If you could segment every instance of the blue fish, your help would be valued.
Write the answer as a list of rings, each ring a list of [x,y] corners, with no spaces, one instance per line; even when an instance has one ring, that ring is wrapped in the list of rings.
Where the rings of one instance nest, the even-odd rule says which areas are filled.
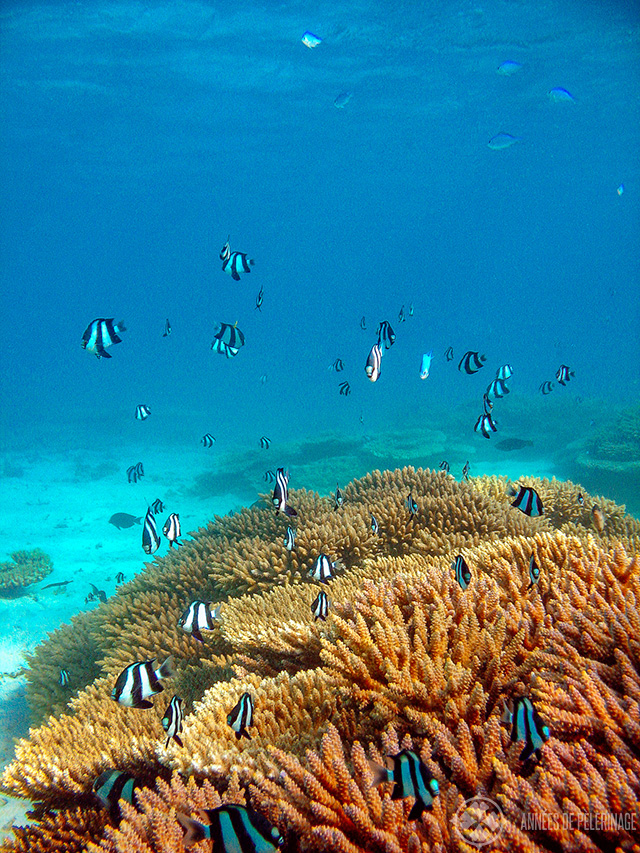
[[[373,773],[375,785],[385,782],[393,782],[394,786],[391,796],[391,800],[402,799],[410,797],[416,799],[408,816],[408,820],[417,820],[424,810],[431,809],[435,798],[439,793],[439,786],[437,781],[415,752],[406,749],[388,758],[392,763],[391,767],[383,767],[370,760],[369,765]]]
[[[575,99],[569,91],[562,87],[556,87],[551,89],[548,93],[550,100],[555,103],[575,103]]]
[[[522,66],[521,64],[515,61],[511,60],[507,60],[498,65],[497,73],[506,76],[511,76],[521,70]]]
[[[492,150],[503,150],[508,148],[520,141],[520,139],[508,133],[500,132],[489,140],[488,147]]]
[[[284,841],[276,827],[272,826],[262,815],[241,805],[227,804],[205,812],[209,824],[204,824],[180,812],[175,815],[186,831],[182,843],[186,849],[205,839],[212,839],[213,849],[222,853],[274,853]]]
[[[511,737],[512,742],[525,740],[525,745],[519,757],[521,761],[527,761],[533,754],[539,759],[542,746],[550,738],[550,729],[544,725],[532,702],[528,697],[518,696],[513,699],[513,712],[509,711],[506,705],[502,721],[512,724]]]
[[[518,493],[516,495],[513,487],[510,491],[511,496],[516,496],[511,505],[530,517],[535,517],[543,515],[543,504],[536,490],[530,487],[520,486]]]
[[[460,586],[462,590],[466,590],[471,580],[471,572],[463,556],[459,554],[452,565],[455,575],[456,580]]]

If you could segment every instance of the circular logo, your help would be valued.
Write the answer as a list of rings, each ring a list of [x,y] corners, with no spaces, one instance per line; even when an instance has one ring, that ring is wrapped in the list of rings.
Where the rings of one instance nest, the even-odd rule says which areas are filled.
[[[481,848],[497,840],[501,834],[504,815],[500,805],[492,799],[482,796],[476,796],[465,801],[458,809],[454,818],[454,824],[457,831],[464,841],[473,846]]]

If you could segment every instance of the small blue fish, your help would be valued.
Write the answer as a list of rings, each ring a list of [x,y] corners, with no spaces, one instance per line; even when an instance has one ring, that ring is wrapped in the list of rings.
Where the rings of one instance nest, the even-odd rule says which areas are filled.
[[[509,494],[516,497],[511,505],[530,517],[535,517],[543,515],[543,504],[536,490],[530,487],[520,486],[517,495],[512,487]]]
[[[508,133],[500,132],[489,140],[488,147],[492,150],[503,150],[508,148],[520,141],[520,139]]]
[[[528,697],[518,696],[513,699],[513,712],[509,711],[505,704],[502,722],[512,723],[511,742],[525,741],[525,745],[519,757],[521,761],[526,761],[533,755],[540,757],[542,746],[550,738],[550,729],[544,725],[532,702]]]
[[[471,573],[467,563],[462,555],[458,555],[452,565],[456,580],[463,591],[467,589],[471,580]]]
[[[391,800],[402,799],[412,796],[415,800],[407,819],[411,821],[418,819],[424,810],[432,808],[434,799],[439,793],[439,786],[437,780],[415,753],[405,749],[396,755],[388,757],[387,761],[392,766],[383,767],[370,760],[369,765],[374,777],[374,786],[386,782],[393,782],[394,786],[391,796]]]
[[[433,351],[431,350],[427,353],[423,354],[422,359],[420,371],[420,379],[425,380],[429,375],[430,367],[433,355]]]
[[[575,99],[570,92],[562,87],[556,87],[551,89],[548,93],[550,100],[555,103],[575,103]]]
[[[506,60],[498,66],[497,73],[506,76],[510,76],[518,72],[522,68],[521,64],[515,61],[510,60]]]
[[[315,35],[309,31],[307,31],[303,34],[302,41],[304,45],[311,49],[317,46],[322,43],[322,38]]]
[[[618,195],[618,196],[622,196],[622,195],[624,192],[624,184],[621,183],[617,188],[616,191]]]
[[[352,97],[352,92],[346,91],[341,93],[334,99],[334,106],[337,108],[342,109],[348,104]]]

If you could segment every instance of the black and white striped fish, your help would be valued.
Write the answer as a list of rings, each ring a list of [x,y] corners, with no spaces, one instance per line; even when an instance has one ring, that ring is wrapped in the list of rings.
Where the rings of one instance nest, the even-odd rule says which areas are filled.
[[[556,379],[560,385],[565,386],[568,381],[570,381],[570,378],[575,377],[575,371],[572,371],[566,364],[561,364],[556,374]]]
[[[142,421],[147,419],[150,416],[151,412],[150,408],[147,405],[141,404],[136,407],[135,414],[135,418]]]
[[[137,483],[140,478],[144,476],[143,462],[139,462],[135,465],[131,466],[127,469],[127,477],[129,483]]]
[[[482,434],[485,438],[489,439],[492,432],[497,432],[497,427],[490,413],[483,412],[479,417],[474,427],[474,431]]]
[[[284,468],[277,468],[276,472],[275,483],[272,501],[276,509],[276,516],[280,512],[285,513],[288,517],[293,517],[297,516],[297,511],[288,505],[288,487],[289,473],[285,472]]]
[[[184,746],[179,736],[182,731],[183,716],[182,705],[182,699],[178,696],[174,694],[167,708],[161,721],[162,726],[167,734],[167,738],[165,748],[166,750],[172,738],[180,747]]]
[[[171,513],[167,519],[163,527],[163,533],[169,542],[169,546],[172,547],[174,543],[178,546],[182,545],[178,540],[181,535],[181,527],[178,513]]]
[[[209,824],[204,824],[180,812],[176,814],[177,819],[186,831],[182,843],[186,849],[205,839],[211,839],[216,853],[275,853],[284,841],[277,828],[273,826],[261,814],[243,806],[227,804],[211,810],[204,811]]]
[[[271,442],[271,441],[268,437],[264,436],[263,435],[260,439],[260,447],[263,449],[269,449]]]
[[[547,395],[552,392],[554,385],[552,381],[544,381],[539,387],[539,389],[543,395]]]
[[[452,565],[453,571],[454,569],[455,578],[462,590],[466,590],[471,580],[471,573],[467,563],[462,555],[458,555]]]
[[[114,323],[114,318],[97,318],[90,323],[84,332],[82,337],[81,346],[84,349],[95,354],[98,359],[103,358],[111,358],[111,355],[107,352],[107,348],[122,341],[119,334],[127,330],[123,322]]]
[[[382,351],[379,344],[374,344],[367,358],[365,369],[366,374],[370,381],[375,382],[378,380],[381,372],[381,363]]]
[[[216,441],[215,437],[212,434],[208,433],[202,437],[201,442],[205,448],[209,448],[213,446]]]
[[[360,328],[363,330],[366,330],[366,322],[364,314],[361,318],[360,324]]]
[[[469,478],[470,466],[468,459],[462,469],[462,473],[463,479],[464,479],[468,481]]]
[[[291,552],[295,547],[295,543],[296,531],[292,526],[287,526],[286,535],[285,533],[284,542],[285,548]]]
[[[264,295],[264,291],[262,285],[256,297],[255,309],[260,311],[263,303]]]
[[[265,471],[264,475],[263,476],[263,480],[268,483],[272,483],[276,479],[276,475],[275,472],[269,469],[270,470]]]
[[[246,253],[235,251],[231,251],[229,238],[220,252],[220,258],[223,262],[222,266],[222,270],[230,275],[236,281],[240,281],[240,273],[250,273],[250,266],[254,265],[254,259],[249,259]]]
[[[129,773],[113,769],[107,769],[93,781],[92,789],[95,795],[105,808],[108,809],[113,822],[117,823],[121,817],[119,802],[121,799],[133,806],[134,800],[134,793],[137,788],[141,787],[140,783]]]
[[[215,620],[219,618],[221,605],[217,605],[217,608],[211,609],[211,601],[193,600],[179,619],[178,624],[185,632],[191,634],[198,642],[204,643],[201,631],[212,631],[215,627]]]
[[[351,392],[351,388],[348,381],[343,381],[339,386],[339,394],[344,396],[348,396]]]
[[[439,469],[445,473],[449,473],[450,469],[450,467],[448,461],[444,460],[439,464]]]
[[[483,395],[483,410],[485,414],[490,414],[493,408],[494,403],[485,391]]]
[[[402,305],[398,315],[398,322],[402,323],[406,321],[406,317],[404,307],[404,305]]]
[[[511,496],[515,495],[515,499],[510,505],[516,508],[528,516],[535,517],[542,515],[544,511],[542,502],[536,490],[530,487],[520,486],[517,495],[512,487],[510,491]]]
[[[511,364],[505,364],[498,368],[496,372],[496,379],[501,380],[506,380],[510,378],[513,374],[513,370]]]
[[[167,337],[171,334],[172,330],[170,322],[168,318],[167,318],[165,322],[164,332],[163,333],[163,337]]]
[[[344,368],[344,363],[341,358],[337,358],[330,366],[329,364],[328,370],[337,372],[341,372]]]
[[[485,393],[485,397],[489,400],[500,399],[511,392],[507,385],[505,380],[496,377],[488,386]]]
[[[113,699],[124,706],[140,709],[152,708],[152,703],[147,701],[148,697],[155,695],[163,691],[160,681],[175,674],[174,658],[170,655],[158,669],[154,670],[154,659],[133,663],[126,667],[119,675],[111,694]]]
[[[68,670],[64,668],[60,670],[59,679],[59,684],[64,687],[69,686],[70,676]]]
[[[115,579],[116,585],[119,585],[125,582],[125,576],[123,572],[118,572],[116,575]]]
[[[159,514],[163,512],[165,508],[165,506],[161,499],[157,499],[151,504],[151,508],[154,514]]]
[[[439,786],[437,781],[415,752],[404,749],[399,754],[388,757],[387,762],[393,762],[389,767],[382,767],[369,759],[369,765],[373,773],[375,786],[384,782],[393,782],[394,786],[391,796],[392,800],[403,799],[409,797],[415,798],[415,802],[408,815],[408,821],[418,820],[424,810],[431,809],[435,798],[439,793]]]
[[[534,585],[538,583],[540,576],[540,570],[538,566],[535,561],[535,557],[533,553],[532,553],[530,558],[528,570],[529,578],[530,582],[526,590],[530,590]]]
[[[161,542],[157,529],[154,513],[152,507],[149,507],[145,517],[142,535],[142,546],[145,553],[151,555],[157,551]]]
[[[242,346],[244,346],[245,340],[244,334],[237,327],[237,323],[233,325],[221,322],[216,325],[216,332],[211,345],[211,349],[230,358],[236,356]]]
[[[406,504],[408,510],[411,518],[415,516],[418,511],[418,506],[411,493],[410,492],[405,501],[405,506]]]
[[[251,739],[246,727],[253,725],[253,713],[254,709],[251,694],[244,692],[238,702],[227,716],[227,722],[235,732],[236,740],[244,736]]]
[[[513,712],[509,711],[505,703],[502,721],[512,724],[511,737],[512,742],[525,740],[525,745],[519,757],[521,761],[526,761],[533,755],[540,758],[542,746],[550,737],[550,730],[543,723],[531,700],[524,696],[516,696],[513,701]]]
[[[458,365],[458,370],[466,372],[468,374],[473,374],[479,371],[483,367],[486,360],[486,356],[474,351],[467,351],[463,356]]]
[[[343,506],[344,502],[344,498],[338,484],[336,486],[336,491],[334,497],[334,511],[336,511]]]
[[[379,524],[375,516],[371,512],[371,529],[374,535],[378,535],[379,531]]]
[[[452,346],[448,347],[444,354],[446,359],[448,362],[454,359],[454,351]]]
[[[378,343],[379,348],[384,342],[384,348],[388,349],[392,346],[396,339],[396,336],[388,321],[384,320],[379,323],[377,331]]]
[[[326,622],[329,606],[329,600],[326,593],[321,589],[312,603],[311,608],[312,613],[314,616],[314,621],[321,620]]]
[[[333,571],[336,567],[336,562],[332,562],[326,554],[320,554],[317,558],[312,568],[309,573],[314,580],[325,583],[333,578]]]

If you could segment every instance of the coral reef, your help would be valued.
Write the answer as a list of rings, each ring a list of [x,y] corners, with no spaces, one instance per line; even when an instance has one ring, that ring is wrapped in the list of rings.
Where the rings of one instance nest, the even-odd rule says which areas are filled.
[[[11,554],[11,562],[0,562],[0,596],[15,594],[31,584],[39,582],[53,571],[53,565],[49,556],[39,549],[34,549],[30,551],[17,551]]]
[[[304,852],[474,850],[463,815],[470,797],[486,796],[501,806],[500,832],[492,851],[633,850],[640,824],[640,562],[637,553],[640,524],[600,497],[608,527],[598,536],[574,484],[529,480],[543,498],[546,516],[532,520],[511,508],[507,480],[481,477],[462,484],[442,473],[405,469],[372,473],[344,487],[345,506],[335,512],[332,500],[305,491],[290,492],[290,503],[299,510],[297,550],[290,554],[281,542],[287,522],[262,505],[210,524],[179,550],[155,562],[105,604],[76,621],[79,638],[73,645],[68,627],[54,633],[31,660],[30,692],[41,719],[48,708],[43,686],[59,665],[59,650],[68,642],[78,664],[83,643],[89,648],[88,662],[68,703],[23,740],[2,779],[6,791],[40,802],[39,818],[4,848],[8,851],[81,849],[114,853],[182,851],[182,831],[174,815],[247,799],[281,830],[287,850]],[[388,783],[378,784],[369,765],[406,747],[414,750],[438,781],[440,793],[419,820],[407,819],[414,799],[393,800]],[[128,663],[175,654],[180,669],[146,711],[124,708],[109,697],[116,676]],[[522,743],[511,743],[509,727],[502,724],[503,702],[528,694],[551,732],[538,760],[520,761]],[[90,790],[95,776],[111,766],[134,774],[142,786],[133,805],[124,804],[118,827],[97,807]],[[223,602],[217,626],[199,643],[176,626],[179,616],[194,598]],[[336,577],[324,586],[331,602],[327,621],[314,620],[310,605],[321,587],[307,576],[319,551],[341,561]],[[172,692],[185,699],[183,746],[167,742],[160,720]],[[236,737],[225,718],[245,690],[255,701],[249,740]],[[451,563],[461,552],[472,574],[464,591],[456,581]],[[419,505],[413,519],[403,502],[410,492]],[[541,569],[538,583],[530,584],[530,559]],[[379,519],[379,535],[370,530],[371,512]]]

